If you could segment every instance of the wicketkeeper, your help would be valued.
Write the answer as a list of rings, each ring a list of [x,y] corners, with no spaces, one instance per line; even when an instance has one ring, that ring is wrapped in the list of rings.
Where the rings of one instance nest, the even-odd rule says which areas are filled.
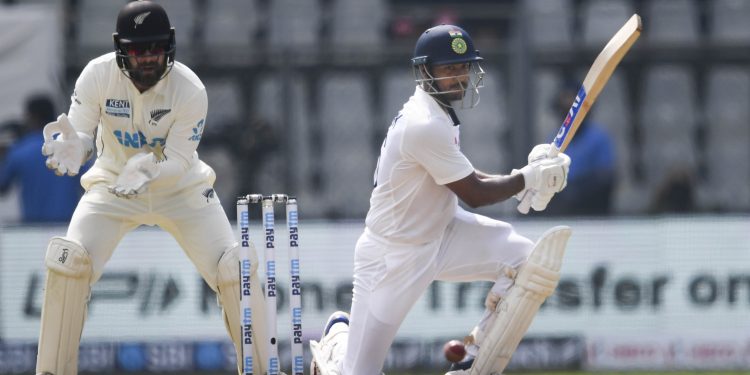
[[[101,277],[103,269],[122,236],[141,225],[160,226],[174,237],[207,283],[218,295],[226,327],[238,353],[241,349],[239,306],[239,270],[238,245],[231,226],[213,189],[215,172],[199,158],[196,150],[203,132],[207,109],[206,90],[200,79],[187,67],[175,60],[175,34],[164,8],[150,1],[134,1],[124,6],[118,15],[114,40],[115,51],[96,58],[89,62],[77,80],[68,114],[61,115],[44,129],[45,142],[42,151],[47,157],[47,166],[60,174],[76,175],[82,163],[91,157],[96,147],[98,154],[94,166],[82,176],[81,182],[86,191],[76,208],[65,236],[51,238],[46,255],[47,275],[42,313],[36,370],[38,374],[77,375],[78,350],[92,285]],[[257,257],[253,248],[252,295],[255,342],[266,342],[263,296],[257,274]],[[265,373],[266,345],[255,345],[255,374]]]

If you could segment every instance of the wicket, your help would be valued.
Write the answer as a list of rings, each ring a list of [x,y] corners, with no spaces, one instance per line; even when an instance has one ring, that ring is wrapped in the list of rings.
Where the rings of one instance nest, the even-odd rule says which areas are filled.
[[[265,296],[266,300],[266,310],[269,339],[269,343],[254,343],[268,346],[269,357],[267,365],[268,375],[278,375],[280,371],[277,343],[277,301],[275,247],[275,226],[274,203],[284,203],[286,207],[286,221],[289,240],[290,292],[291,340],[291,354],[292,360],[291,375],[303,375],[304,367],[304,357],[302,341],[302,316],[298,226],[298,210],[296,198],[283,194],[275,194],[266,196],[259,194],[248,194],[237,199],[237,224],[238,238],[241,246],[240,257],[240,296],[241,322],[243,342],[242,351],[242,367],[244,375],[253,375],[252,311],[250,305],[250,293],[251,267],[249,223],[249,205],[261,203],[266,282]]]

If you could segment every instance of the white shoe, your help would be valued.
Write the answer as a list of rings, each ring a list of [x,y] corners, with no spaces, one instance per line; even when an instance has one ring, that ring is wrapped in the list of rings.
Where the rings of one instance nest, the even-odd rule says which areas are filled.
[[[330,315],[327,321],[323,332],[321,336],[321,342],[323,341],[326,335],[328,335],[334,325],[338,323],[343,323],[347,326],[349,325],[349,321],[350,317],[348,313],[343,311],[336,311]]]
[[[313,357],[310,367],[310,373],[313,375],[336,375],[341,374],[338,366],[341,362],[346,352],[346,346],[349,329],[349,314],[342,311],[337,311],[329,316],[324,329],[319,343],[312,340],[310,342],[310,347]]]

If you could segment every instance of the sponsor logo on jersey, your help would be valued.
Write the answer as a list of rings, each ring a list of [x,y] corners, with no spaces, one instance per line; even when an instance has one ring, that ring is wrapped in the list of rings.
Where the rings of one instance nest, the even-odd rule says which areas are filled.
[[[105,113],[109,116],[130,118],[130,108],[131,108],[129,100],[117,99],[106,99],[105,104]]]
[[[150,142],[147,138],[143,133],[139,131],[136,133],[130,133],[126,131],[116,130],[113,133],[116,138],[121,145],[128,147],[139,149],[147,146],[155,150],[159,148],[163,148],[166,142],[166,138],[153,138]]]
[[[149,120],[149,124],[153,126],[157,126],[159,121],[165,116],[171,112],[171,109],[155,109],[150,112],[151,119]]]
[[[201,140],[204,127],[205,120],[201,119],[192,130],[193,131],[193,135],[188,138],[188,139],[192,141],[196,141],[196,142]]]

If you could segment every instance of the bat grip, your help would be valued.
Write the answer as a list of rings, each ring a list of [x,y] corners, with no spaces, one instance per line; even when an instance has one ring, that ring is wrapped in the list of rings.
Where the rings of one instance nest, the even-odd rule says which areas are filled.
[[[548,158],[553,158],[557,157],[561,150],[559,149],[552,143],[550,148],[548,152]]]
[[[524,214],[528,213],[532,203],[533,192],[527,191],[523,198],[518,204],[517,209],[520,213]],[[553,142],[550,147],[547,156],[549,158],[555,158],[562,151],[557,148]]]

